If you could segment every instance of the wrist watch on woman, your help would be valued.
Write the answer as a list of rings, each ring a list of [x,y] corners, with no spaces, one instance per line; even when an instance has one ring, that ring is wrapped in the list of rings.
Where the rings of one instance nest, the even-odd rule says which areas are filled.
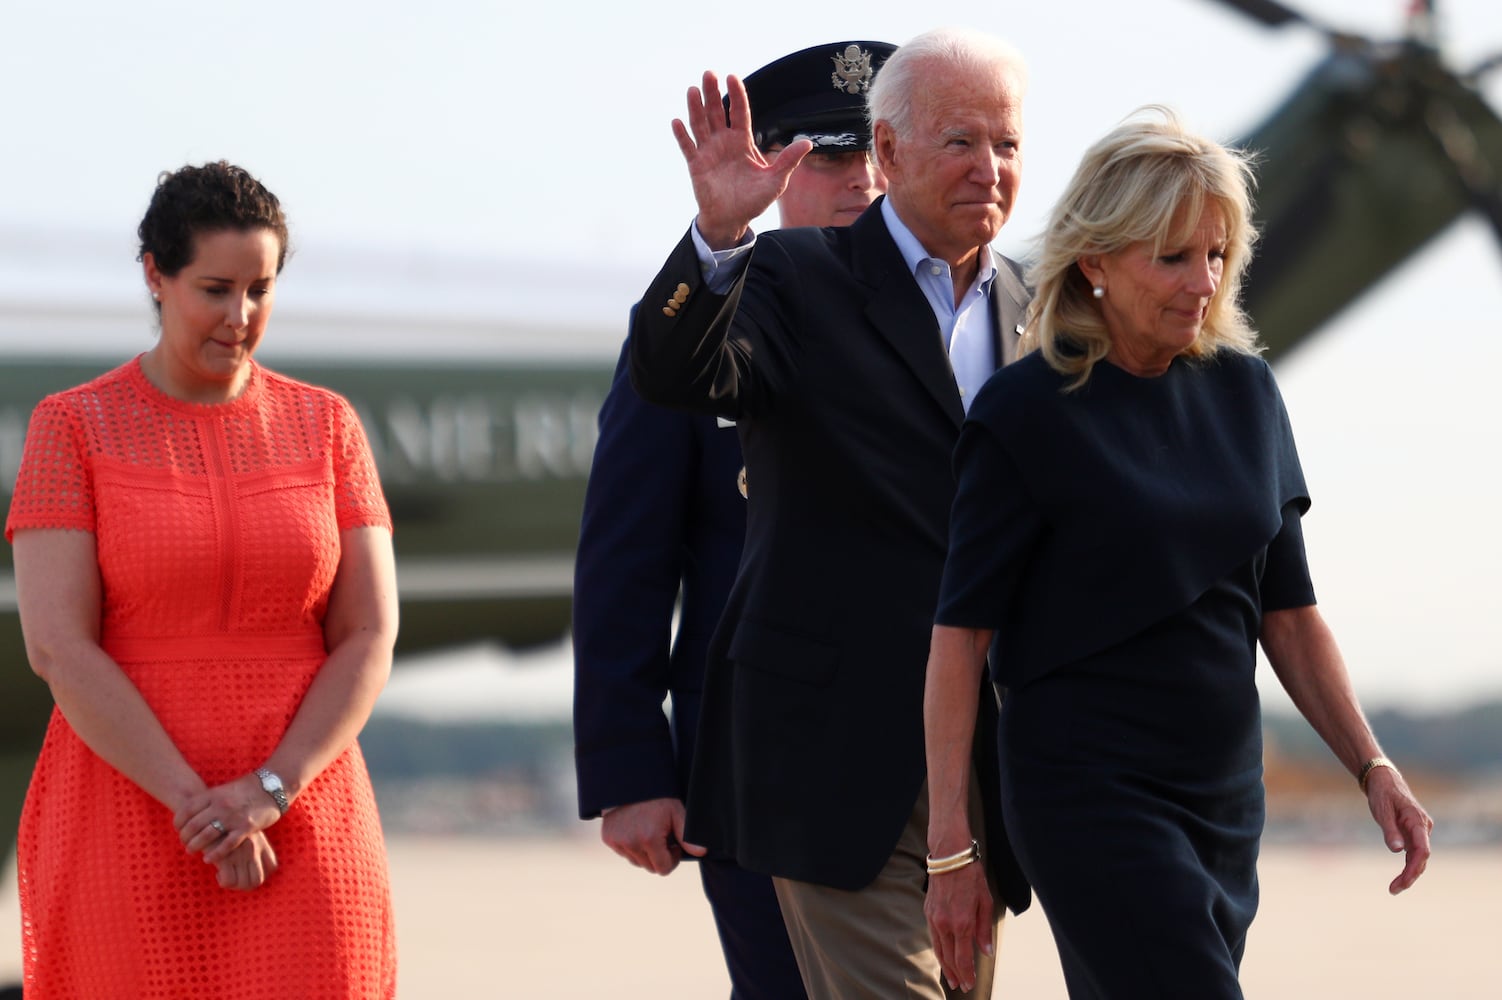
[[[263,766],[255,769],[254,773],[259,780],[263,789],[273,799],[281,814],[286,814],[290,804],[285,792],[282,780],[277,774]]]

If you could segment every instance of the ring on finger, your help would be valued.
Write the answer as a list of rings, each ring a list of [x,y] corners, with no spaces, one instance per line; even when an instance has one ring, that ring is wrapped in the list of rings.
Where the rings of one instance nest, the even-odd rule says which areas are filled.
[[[217,831],[221,836],[226,834],[227,832],[225,825],[218,819],[213,819],[209,825]]]

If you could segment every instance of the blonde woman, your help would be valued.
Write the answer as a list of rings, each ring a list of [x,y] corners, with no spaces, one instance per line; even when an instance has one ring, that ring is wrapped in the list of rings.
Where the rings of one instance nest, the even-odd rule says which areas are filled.
[[[1300,529],[1309,500],[1281,397],[1236,298],[1252,242],[1247,161],[1159,111],[1133,117],[1090,150],[1050,220],[1033,276],[1037,291],[1021,360],[991,378],[972,407],[955,452],[958,488],[927,676],[925,719],[931,811],[927,915],[946,976],[964,982],[992,905],[980,866],[966,864],[973,842],[965,807],[974,707],[989,652],[994,683],[1005,688],[999,735],[1001,792],[1007,833],[1054,931],[1071,998],[1239,998],[1238,968],[1258,899],[1256,857],[1264,819],[1259,701],[1253,677],[1259,640],[1293,701],[1360,784],[1389,848],[1408,855],[1392,892],[1410,887],[1426,866],[1431,821],[1382,752],[1363,716],[1338,649],[1315,604]]]

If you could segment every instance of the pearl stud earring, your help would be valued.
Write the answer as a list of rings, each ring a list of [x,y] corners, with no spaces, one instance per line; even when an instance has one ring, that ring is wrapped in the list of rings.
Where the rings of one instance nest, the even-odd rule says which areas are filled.
[[[1105,296],[1106,291],[1103,285],[1095,285],[1093,288],[1093,297],[1098,300],[1103,299]]]

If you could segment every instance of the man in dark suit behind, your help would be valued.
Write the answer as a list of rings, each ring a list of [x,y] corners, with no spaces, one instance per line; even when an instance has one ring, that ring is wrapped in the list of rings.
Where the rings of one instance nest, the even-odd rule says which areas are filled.
[[[738,487],[742,456],[730,422],[644,403],[630,386],[623,360],[600,414],[600,431],[586,496],[575,574],[574,615],[576,771],[581,819],[600,817],[603,842],[639,867],[666,876],[685,854],[704,853],[683,838],[684,798],[693,752],[706,648],[736,574],[745,526],[745,501]],[[783,226],[848,226],[885,190],[885,181],[872,162],[864,92],[894,45],[845,40],[792,53],[747,77],[756,147],[771,156],[802,135],[817,145],[794,173],[777,205]],[[772,886],[767,876],[745,871],[727,857],[708,857],[698,864],[700,877],[714,916],[736,1000],[797,1000],[804,992]],[[674,603],[682,593],[677,637],[671,635]],[[662,705],[672,699],[671,727]]]
[[[876,156],[889,182],[888,194],[847,229],[788,230],[751,237],[749,225],[779,193],[810,144],[794,141],[769,164],[754,148],[743,86],[730,77],[728,126],[713,73],[690,93],[688,118],[673,127],[692,179],[700,214],[643,297],[629,337],[633,382],[648,400],[736,419],[749,479],[748,525],[742,564],[709,656],[685,835],[773,878],[807,990],[813,997],[943,997],[955,987],[989,995],[992,966],[986,961],[973,983],[943,984],[923,913],[927,814],[922,716],[924,671],[953,495],[950,457],[968,401],[995,367],[1013,358],[1027,295],[1016,266],[989,249],[1011,209],[1020,183],[1022,63],[998,40],[968,32],[940,31],[918,37],[891,56],[868,96]],[[991,782],[983,779],[959,808],[970,808],[999,897],[1014,912],[1027,907],[1031,894],[1010,853]],[[977,738],[976,769],[994,775],[995,742]],[[994,733],[995,699],[983,698],[976,733]],[[976,921],[994,929],[999,913]]]

